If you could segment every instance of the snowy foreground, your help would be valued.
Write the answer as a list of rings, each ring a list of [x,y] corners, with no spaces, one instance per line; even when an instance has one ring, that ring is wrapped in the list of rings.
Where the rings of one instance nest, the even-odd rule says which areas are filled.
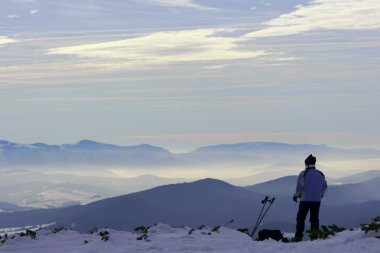
[[[174,228],[160,224],[150,228],[146,239],[139,240],[135,239],[143,234],[124,232],[107,229],[102,229],[91,234],[80,234],[74,231],[62,231],[55,233],[45,230],[38,231],[35,239],[26,236],[24,237],[17,236],[13,239],[8,239],[0,248],[1,253],[22,253],[26,252],[31,253],[85,253],[106,252],[110,253],[139,252],[189,252],[231,252],[280,253],[284,252],[333,253],[346,253],[355,252],[378,253],[380,248],[380,239],[375,238],[373,233],[366,235],[361,230],[347,231],[339,233],[335,236],[326,240],[306,241],[298,243],[283,243],[272,240],[267,240],[262,242],[252,241],[247,235],[232,229],[221,227],[218,232],[213,232],[209,229],[196,230],[189,234],[189,228]]]

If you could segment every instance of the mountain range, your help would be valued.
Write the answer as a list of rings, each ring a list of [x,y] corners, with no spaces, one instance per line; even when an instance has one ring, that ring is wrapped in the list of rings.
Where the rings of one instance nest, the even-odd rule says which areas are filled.
[[[166,185],[143,191],[97,201],[86,205],[62,208],[35,210],[30,211],[0,214],[0,227],[10,227],[53,223],[70,227],[84,233],[94,227],[108,227],[121,230],[130,230],[141,225],[151,225],[162,222],[168,224],[178,226],[182,225],[197,226],[204,224],[210,226],[221,225],[234,218],[233,227],[249,227],[254,224],[261,208],[261,200],[270,193],[265,194],[241,187],[234,186],[223,181],[212,179],[205,179],[194,182]],[[380,213],[380,200],[359,203],[339,204],[323,203],[321,209],[321,224],[335,224],[346,227],[356,227],[376,216]],[[278,195],[273,206],[264,221],[263,227],[272,228],[278,228],[288,231],[294,230],[295,217],[298,205],[291,201],[292,191],[287,195]],[[273,186],[278,182],[286,182],[289,178],[267,183]],[[327,196],[333,192],[329,190]],[[348,190],[347,197],[351,194]]]
[[[202,177],[193,177],[196,171],[207,169],[209,175],[214,177],[221,171],[225,171],[227,175],[219,178],[235,185],[248,186],[283,176],[294,175],[299,172],[303,159],[307,154],[312,153],[322,160],[322,165],[327,161],[343,161],[347,164],[356,159],[367,159],[374,162],[380,156],[378,151],[365,149],[347,149],[335,148],[324,145],[296,144],[257,142],[221,145],[202,147],[187,153],[175,154],[163,148],[145,144],[134,146],[121,146],[106,144],[88,140],[84,140],[74,144],[50,145],[41,143],[29,144],[19,144],[7,141],[0,141],[0,200],[21,206],[33,208],[44,208],[61,207],[78,204],[87,204],[94,201],[111,197],[135,192],[167,184],[193,181]],[[358,183],[376,177],[376,172],[347,177],[339,177],[338,181],[329,178],[329,182],[340,183]],[[166,170],[176,173],[181,170],[185,176],[172,178],[162,176],[152,176]],[[143,176],[125,178],[114,174],[115,169],[120,171],[132,172]],[[356,193],[359,199],[368,199],[369,194],[366,188],[360,187]],[[233,178],[234,172],[238,172],[242,168],[253,175]],[[365,163],[355,171],[362,171],[367,167]],[[329,165],[326,170],[331,172],[334,168]],[[282,189],[280,184],[273,189]],[[167,171],[165,175],[172,175]],[[321,166],[324,171],[326,166]]]
[[[282,162],[289,162],[302,158],[310,152],[325,159],[354,159],[377,158],[380,156],[380,151],[367,149],[349,149],[335,148],[324,145],[296,144],[277,143],[267,142],[257,142],[234,144],[227,144],[203,147],[197,149],[191,152],[180,154],[174,154],[163,148],[145,144],[134,146],[120,146],[101,143],[89,140],[83,140],[75,144],[49,145],[41,143],[29,144],[27,145],[14,143],[7,141],[0,141],[0,168],[16,167],[51,166],[92,166],[99,167],[110,166],[142,168],[150,168],[180,166],[185,167],[212,164],[240,164],[251,162],[258,164],[264,164]]]
[[[58,165],[89,165],[94,166],[117,165],[122,165],[126,163],[131,166],[148,166],[154,164],[158,161],[164,159],[169,159],[172,154],[165,149],[145,144],[134,146],[122,147],[114,145],[95,142],[95,141],[84,140],[75,144],[49,145],[41,143],[37,143],[28,145],[18,144],[6,141],[0,141],[0,166],[4,167],[21,166],[26,166],[30,167],[35,166]]]

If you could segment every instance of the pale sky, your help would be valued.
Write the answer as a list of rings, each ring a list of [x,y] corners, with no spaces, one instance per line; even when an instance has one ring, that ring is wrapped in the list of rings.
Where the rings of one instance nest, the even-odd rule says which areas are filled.
[[[380,149],[380,70],[380,0],[292,0],[286,1],[264,0],[55,0],[0,0],[0,139],[23,143],[44,142],[54,144],[70,143],[85,139],[122,145],[146,143],[164,147],[174,152],[186,151],[205,145],[258,141],[322,144],[345,147],[370,147]]]

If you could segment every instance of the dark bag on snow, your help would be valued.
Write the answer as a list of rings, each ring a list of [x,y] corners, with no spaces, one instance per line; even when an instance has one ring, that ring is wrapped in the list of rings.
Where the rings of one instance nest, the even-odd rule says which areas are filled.
[[[279,241],[283,239],[283,236],[280,230],[277,230],[263,229],[264,230],[260,230],[258,234],[258,240],[261,241],[265,240],[270,238],[274,240]]]

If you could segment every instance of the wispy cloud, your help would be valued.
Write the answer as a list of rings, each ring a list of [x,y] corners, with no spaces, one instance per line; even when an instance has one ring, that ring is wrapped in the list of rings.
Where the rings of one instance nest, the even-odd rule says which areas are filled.
[[[242,38],[227,36],[235,30],[220,28],[214,29],[204,29],[173,31],[157,32],[147,35],[129,39],[102,43],[88,44],[76,46],[55,48],[48,50],[47,54],[52,55],[70,55],[82,58],[98,59],[98,61],[87,63],[88,67],[100,65],[105,66],[110,63],[110,67],[131,67],[155,64],[166,64],[199,61],[210,61],[227,60],[248,59],[269,54],[264,51],[256,51],[240,50],[239,43]]]
[[[12,19],[16,18],[20,18],[22,16],[14,14],[11,14],[7,16],[7,18]]]
[[[37,9],[32,9],[28,12],[32,15],[34,15],[38,13],[40,11]]]
[[[246,34],[245,37],[253,38],[260,37],[265,37],[284,36],[297,34],[319,30],[359,30],[380,29],[380,5],[378,0],[314,0],[305,6],[298,6],[296,11],[282,15],[265,23],[266,27],[267,28]]]
[[[17,41],[4,36],[0,36],[0,46],[10,43],[13,43]]]
[[[192,0],[149,0],[151,3],[164,6],[174,7],[193,8],[203,10],[210,10],[213,8],[206,7],[196,3]]]
[[[12,2],[17,3],[35,3],[35,0],[11,0]]]
[[[128,39],[74,46],[52,48],[47,51],[47,55],[69,55],[83,60],[92,59],[80,65],[86,68],[105,68],[114,70],[152,65],[172,64],[184,62],[209,61],[219,61],[247,59],[269,55],[268,51],[262,48],[254,50],[243,48],[242,44],[249,42],[252,38],[282,36],[293,35],[318,30],[341,30],[356,29],[361,30],[380,29],[380,6],[376,0],[315,0],[304,6],[298,6],[296,11],[282,15],[265,23],[265,28],[238,36],[232,36],[229,32],[237,32],[233,29],[217,28],[157,32]],[[187,0],[176,1],[171,0],[148,0],[152,3],[161,5],[197,8],[204,8],[193,1]],[[302,57],[287,56],[277,57],[272,53],[268,59],[272,59],[277,64],[300,60]]]

